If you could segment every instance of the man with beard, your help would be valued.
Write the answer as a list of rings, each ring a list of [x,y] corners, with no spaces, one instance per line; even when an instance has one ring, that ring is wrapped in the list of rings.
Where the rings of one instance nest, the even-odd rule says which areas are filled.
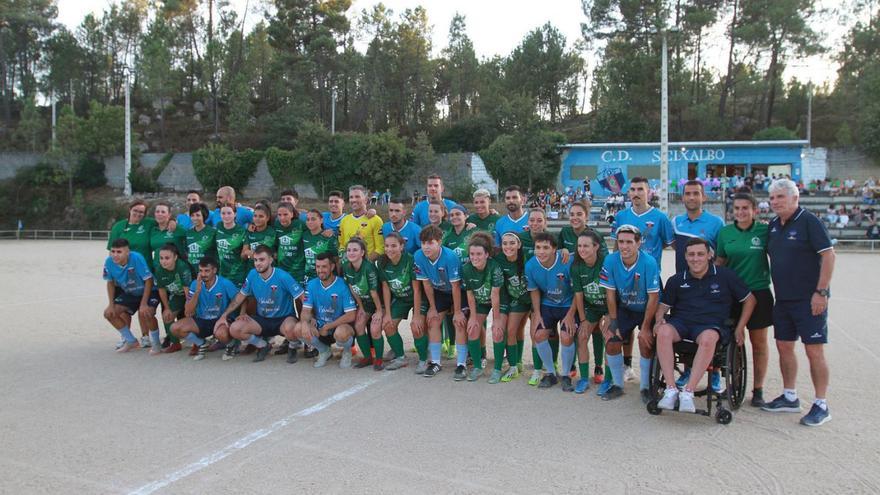
[[[520,188],[514,184],[505,189],[504,198],[505,204],[508,211],[507,215],[498,219],[495,225],[495,241],[496,245],[500,245],[502,236],[508,232],[513,232],[518,234],[527,230],[528,220],[528,214],[523,210],[524,201],[524,197]]]
[[[217,191],[215,199],[216,201],[216,206],[215,210],[211,211],[209,217],[205,223],[215,227],[223,223],[220,212],[221,208],[228,205],[236,207],[236,223],[244,227],[251,223],[253,219],[253,209],[236,202],[236,194],[234,189],[230,186],[222,186]]]
[[[421,227],[431,224],[428,215],[428,208],[431,201],[443,201],[448,211],[459,204],[451,200],[443,198],[444,187],[442,179],[439,175],[433,174],[428,176],[426,185],[427,199],[420,201],[414,206],[412,214],[412,221]]]

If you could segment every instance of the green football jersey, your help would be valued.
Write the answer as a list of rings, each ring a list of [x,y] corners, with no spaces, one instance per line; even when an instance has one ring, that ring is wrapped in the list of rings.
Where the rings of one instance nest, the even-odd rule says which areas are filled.
[[[186,239],[186,230],[179,226],[174,230],[160,230],[157,226],[150,230],[150,247],[153,253],[152,265],[155,271],[160,268],[159,259],[160,249],[166,244],[174,244],[178,249],[180,258],[187,258]]]
[[[305,274],[305,258],[302,243],[303,233],[306,229],[305,224],[298,219],[294,219],[289,226],[285,227],[279,224],[275,226],[276,233],[277,255],[277,265],[292,275],[298,282],[302,280]]]
[[[473,292],[475,300],[479,305],[491,305],[491,293],[493,288],[502,288],[504,281],[502,270],[494,259],[489,258],[486,265],[482,271],[478,270],[470,263],[465,264],[462,268],[461,275],[463,288],[467,290]]]
[[[329,237],[324,236],[323,233],[313,234],[309,231],[305,230],[302,236],[303,253],[305,260],[305,276],[310,279],[316,277],[315,266],[315,262],[317,255],[325,252],[338,253],[338,242],[337,237],[333,236]]]
[[[522,248],[525,260],[526,262],[534,256],[534,241],[531,232],[527,231],[525,232],[521,232],[517,234],[522,242]]]
[[[216,257],[216,228],[206,225],[201,231],[197,231],[193,228],[186,231],[187,254],[189,263],[194,267],[197,267],[202,258],[206,256],[212,256]]]
[[[129,242],[129,246],[132,251],[140,253],[148,263],[153,259],[150,241],[152,225],[155,225],[155,221],[149,223],[146,218],[140,224],[130,224],[125,220],[120,220],[113,225],[110,232],[107,244],[107,250],[111,249],[113,241],[120,238],[124,238]]]
[[[504,278],[504,287],[508,300],[516,304],[526,305],[530,303],[531,299],[527,287],[527,282],[523,269],[517,262],[509,261],[503,253],[500,253],[493,258],[501,270]]]
[[[580,292],[584,294],[584,300],[585,306],[605,310],[606,308],[606,293],[604,288],[600,287],[599,282],[599,277],[603,264],[603,259],[599,257],[593,267],[590,267],[585,263],[578,261],[573,262],[570,269],[570,275],[572,288],[574,292]]]
[[[379,280],[376,267],[370,261],[364,259],[359,270],[355,270],[354,266],[349,261],[343,262],[343,274],[345,281],[351,289],[353,294],[360,298],[364,309],[367,313],[374,313],[376,308],[372,298],[371,291],[379,291]]]
[[[573,254],[577,252],[577,241],[579,236],[571,226],[563,226],[558,235],[558,249],[566,249]],[[584,231],[590,230],[596,233],[600,240],[599,257],[604,258],[608,253],[608,249],[604,237],[598,232],[587,226]]]
[[[412,303],[414,298],[412,283],[414,279],[414,259],[411,254],[404,252],[396,265],[389,261],[384,264],[380,264],[378,272],[380,280],[387,283],[394,299]]]
[[[247,262],[241,258],[241,252],[245,242],[246,234],[246,230],[241,226],[236,224],[231,229],[227,229],[221,225],[216,228],[216,247],[218,258],[219,270],[219,274],[230,281],[237,286],[242,286],[249,270]]]
[[[767,250],[769,227],[766,223],[754,222],[748,230],[741,230],[734,224],[724,226],[717,235],[716,247],[716,255],[727,260],[726,265],[738,275],[750,290],[760,290],[770,288],[771,280]]]
[[[467,222],[475,225],[477,230],[487,232],[494,235],[495,229],[495,224],[500,217],[499,215],[493,214],[490,213],[486,218],[480,218],[478,214],[474,213],[467,218]]]
[[[160,266],[153,272],[156,280],[157,288],[164,288],[168,293],[169,298],[177,298],[184,297],[187,289],[188,289],[193,279],[191,268],[185,261],[178,259],[173,271],[166,270]]]
[[[471,236],[477,229],[463,229],[461,233],[456,233],[453,227],[448,230],[445,233],[442,241],[442,245],[450,249],[460,258],[462,266],[469,261],[468,244]]]

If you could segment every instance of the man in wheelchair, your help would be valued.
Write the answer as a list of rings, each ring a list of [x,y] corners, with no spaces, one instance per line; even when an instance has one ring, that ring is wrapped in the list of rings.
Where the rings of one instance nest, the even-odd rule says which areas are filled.
[[[711,261],[710,247],[706,239],[692,238],[687,242],[686,253],[687,269],[670,277],[664,289],[655,319],[656,352],[667,388],[657,406],[662,409],[674,410],[678,399],[680,412],[695,412],[694,390],[702,378],[702,373],[693,373],[680,393],[675,384],[675,365],[674,344],[685,340],[697,343],[698,349],[693,359],[693,370],[706,370],[711,362],[717,345],[728,343],[731,329],[724,322],[730,317],[731,307],[735,300],[742,303],[742,312],[735,327],[734,335],[737,346],[743,343],[745,327],[757,302],[746,286],[732,270],[714,265]],[[672,310],[668,319],[665,313]]]

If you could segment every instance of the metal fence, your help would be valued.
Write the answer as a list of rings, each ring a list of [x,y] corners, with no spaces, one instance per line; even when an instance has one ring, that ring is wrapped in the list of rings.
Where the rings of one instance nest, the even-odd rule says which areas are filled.
[[[0,230],[0,240],[12,240],[16,239],[23,240],[105,240],[109,238],[109,231],[75,230]]]

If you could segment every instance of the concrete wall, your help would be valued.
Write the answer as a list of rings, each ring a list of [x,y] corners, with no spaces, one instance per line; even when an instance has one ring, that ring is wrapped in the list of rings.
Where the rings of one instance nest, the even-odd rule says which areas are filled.
[[[837,148],[838,149],[828,149],[827,155],[828,177],[845,179],[849,176],[858,182],[862,182],[872,176],[876,178],[880,177],[880,164],[858,150]]]
[[[0,152],[0,180],[7,179],[14,177],[18,170],[23,168],[32,167],[38,164],[44,155],[39,153],[17,152]]]

